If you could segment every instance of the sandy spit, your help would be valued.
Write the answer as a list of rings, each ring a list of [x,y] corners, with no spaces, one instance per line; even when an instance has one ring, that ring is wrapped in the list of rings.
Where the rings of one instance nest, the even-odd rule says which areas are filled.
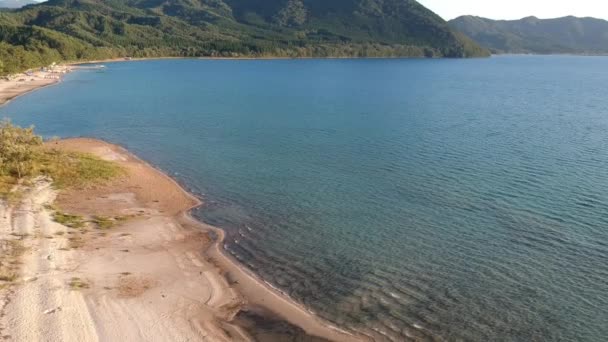
[[[5,77],[0,80],[0,105],[6,104],[11,100],[17,97],[38,89],[55,84],[61,81],[62,76],[71,71],[73,67],[69,66],[57,66],[45,71],[37,70],[24,73],[15,74],[10,77]]]
[[[0,288],[0,337],[15,341],[253,341],[252,334],[232,321],[242,309],[250,305],[262,306],[292,324],[302,329],[310,336],[335,341],[356,341],[361,339],[328,324],[261,282],[227,256],[221,247],[222,231],[194,220],[187,212],[202,203],[166,175],[137,158],[121,147],[93,139],[77,138],[50,143],[49,147],[92,153],[102,158],[115,161],[127,170],[126,175],[110,183],[88,189],[56,191],[48,180],[40,179],[27,188],[23,199],[18,206],[0,205],[0,241],[17,241],[23,252],[11,260],[0,260],[18,265],[18,275],[12,283]],[[70,228],[53,221],[54,210],[81,215],[92,222],[98,216],[114,221],[114,226],[104,229],[90,221],[85,228]],[[213,240],[211,232],[221,238]]]

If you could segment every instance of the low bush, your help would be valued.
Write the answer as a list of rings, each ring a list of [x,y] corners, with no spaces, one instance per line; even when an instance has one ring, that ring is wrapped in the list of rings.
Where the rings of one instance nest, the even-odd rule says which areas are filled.
[[[43,146],[43,139],[34,133],[33,127],[25,128],[14,125],[9,120],[0,121],[0,196],[6,200],[19,195],[14,191],[15,185],[38,176],[45,176],[52,179],[55,187],[59,188],[78,187],[85,187],[109,180],[122,174],[124,170],[118,165],[112,162],[103,160],[91,154],[83,153],[62,151],[54,148],[47,148]]]

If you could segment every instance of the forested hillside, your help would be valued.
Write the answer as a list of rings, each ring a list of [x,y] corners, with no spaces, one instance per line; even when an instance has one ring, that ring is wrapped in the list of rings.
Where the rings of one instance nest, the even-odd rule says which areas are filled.
[[[51,0],[41,4],[29,5],[17,10],[3,10],[0,14],[0,57],[3,73],[56,61],[83,60],[129,56],[136,57],[169,56],[274,57],[394,57],[398,56],[443,57],[467,57],[488,55],[486,51],[462,35],[453,32],[444,20],[413,0],[143,0]]]

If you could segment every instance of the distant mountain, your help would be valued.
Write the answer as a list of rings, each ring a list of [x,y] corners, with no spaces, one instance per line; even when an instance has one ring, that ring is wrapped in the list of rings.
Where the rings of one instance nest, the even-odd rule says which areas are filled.
[[[566,17],[554,19],[539,19],[535,17],[528,17],[520,20],[500,21],[471,16],[463,16],[448,22],[451,27],[463,33],[481,45],[488,48],[495,53],[533,53],[540,54],[563,53],[586,54],[608,54],[608,21],[591,18]]]
[[[18,8],[22,7],[26,5],[38,3],[36,1],[30,0],[0,0],[0,8]]]
[[[468,57],[488,55],[488,51],[483,49],[462,34],[453,32],[444,20],[414,0],[50,0],[44,3],[12,11],[0,11],[0,60],[4,66],[4,73],[16,68],[39,65],[54,60],[76,60],[125,56],[142,57],[158,56],[295,57],[396,57],[409,56],[432,57]],[[27,56],[17,58],[15,54]]]

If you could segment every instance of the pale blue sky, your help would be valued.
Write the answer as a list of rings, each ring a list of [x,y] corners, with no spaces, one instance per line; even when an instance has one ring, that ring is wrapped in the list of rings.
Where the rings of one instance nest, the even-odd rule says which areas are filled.
[[[524,17],[533,15],[541,18],[552,18],[570,15],[581,17],[589,16],[604,19],[608,19],[608,0],[502,0],[498,1],[494,0],[417,0],[421,3],[445,19],[449,20],[459,16],[467,14],[485,17],[493,19],[519,19]]]

